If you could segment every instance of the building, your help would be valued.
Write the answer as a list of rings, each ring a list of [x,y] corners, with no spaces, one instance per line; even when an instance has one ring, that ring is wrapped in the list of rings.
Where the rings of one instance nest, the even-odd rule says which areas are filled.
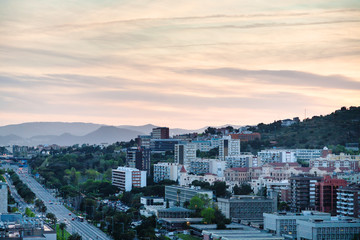
[[[360,155],[347,155],[349,154],[340,153],[340,155],[330,154],[329,153],[326,157],[322,157],[315,159],[310,160],[309,165],[311,167],[325,167],[342,168],[351,170],[356,171],[358,171],[359,167]]]
[[[198,150],[203,152],[207,152],[211,150],[213,148],[211,144],[211,141],[192,141],[193,144],[196,144],[196,150]]]
[[[8,213],[8,193],[7,184],[5,182],[1,182],[0,180],[0,214]]]
[[[316,208],[314,208],[318,211],[331,213],[336,216],[337,206],[337,190],[339,187],[343,187],[347,186],[347,182],[345,180],[341,179],[333,179],[329,176],[324,176],[323,180],[315,183],[316,191],[316,196],[315,194],[316,202]]]
[[[169,139],[169,128],[165,127],[159,127],[157,128],[153,128],[151,134],[152,139]]]
[[[225,180],[226,182],[230,182],[238,185],[239,186],[244,183],[250,182],[250,178],[249,169],[247,168],[226,168],[224,172]]]
[[[217,198],[219,210],[224,214],[226,218],[230,218],[234,221],[254,221],[252,220],[263,221],[263,213],[271,213],[277,211],[277,202],[272,199],[268,199],[263,197],[257,196],[244,195],[240,195],[229,198],[231,199],[223,198]]]
[[[158,163],[153,165],[154,167],[154,176],[153,178],[155,183],[159,182],[163,180],[168,180],[177,181],[178,179],[178,164],[174,163],[161,162],[163,163]]]
[[[181,143],[182,141],[178,139],[151,139],[150,143],[150,147],[151,151],[155,152],[159,152],[174,151],[175,145]]]
[[[130,168],[135,168],[144,171],[146,171],[148,176],[150,175],[150,163],[151,153],[150,149],[149,149],[142,147],[136,148],[138,147],[132,147],[127,150],[127,154],[126,158],[127,164]]]
[[[295,149],[295,156],[298,161],[303,161],[308,162],[312,159],[314,159],[318,158],[322,156],[323,149]]]
[[[211,185],[212,185],[217,181],[225,181],[225,177],[221,177],[215,174],[210,173],[206,173],[203,175],[196,175],[187,173],[187,172],[184,167],[185,166],[182,166],[180,171],[178,180],[180,186],[187,186],[191,185],[193,181],[207,182]]]
[[[234,139],[240,139],[241,142],[246,142],[250,141],[261,140],[261,135],[260,133],[256,133],[248,132],[250,133],[244,132],[236,134],[230,134],[231,138]]]
[[[350,240],[355,239],[355,235],[360,233],[360,223],[359,219],[349,218],[340,218],[334,217],[329,220],[317,219],[301,220],[297,220],[297,240],[322,240],[324,239],[329,240]]]
[[[231,137],[230,136],[226,136],[221,139],[220,138],[219,155],[219,159],[223,161],[225,161],[226,157],[231,156],[236,156],[241,155],[241,151],[240,146],[241,146],[240,141],[240,139],[231,139]]]
[[[225,157],[225,160],[227,168],[237,168],[252,167],[253,165],[253,160],[254,156],[251,154],[240,154],[242,155],[230,156]]]
[[[291,199],[291,210],[294,212],[299,212],[303,210],[307,210],[311,209],[314,210],[316,206],[315,194],[316,190],[315,185],[316,187],[316,183],[321,181],[322,177],[309,176],[303,175],[298,175],[300,176],[296,176],[290,177]]]
[[[337,211],[338,215],[343,216],[347,216],[354,217],[358,218],[360,209],[359,207],[360,195],[360,185],[354,185],[350,186],[337,188]]]
[[[190,202],[191,198],[192,198],[198,194],[203,195],[210,199],[211,201],[213,198],[213,192],[209,190],[203,190],[199,187],[194,187],[188,188],[190,187],[172,186],[165,186],[165,200],[167,200],[178,203],[181,207],[186,201]]]
[[[292,236],[296,239],[297,231],[297,226],[296,221],[298,220],[321,219],[326,220],[330,220],[331,217],[329,213],[325,213],[313,211],[303,211],[300,213],[281,212],[269,213],[263,213],[264,219],[264,230],[266,230],[277,235],[278,236],[282,236],[287,235]]]
[[[146,185],[146,171],[140,171],[139,169],[126,167],[118,167],[117,169],[113,169],[112,172],[112,185],[119,187],[121,191],[131,191],[132,188],[145,187]]]
[[[135,140],[137,144],[138,147],[150,148],[151,135],[138,135],[138,136]]]
[[[172,207],[170,208],[159,209],[158,212],[158,218],[189,218],[194,211],[195,210],[191,210],[181,207]]]
[[[219,159],[209,159],[210,165],[209,164],[210,168],[209,174],[210,173],[217,175],[219,177],[224,177],[224,171],[226,168],[226,162],[218,160]]]
[[[160,197],[156,197],[144,196],[145,197],[140,197],[140,203],[144,205],[145,206],[154,206],[152,205],[160,206],[164,206],[164,198]]]
[[[194,160],[192,160],[190,161],[188,166],[188,172],[191,174],[199,175],[207,173],[210,173],[210,163],[209,159],[202,159],[198,158]]]
[[[292,163],[297,161],[296,156],[295,158],[295,153],[293,150],[275,149],[266,149],[268,150],[263,150],[260,152],[258,152],[258,160],[260,163],[262,165],[266,163]]]
[[[21,240],[25,239],[48,240],[56,240],[56,232],[49,226],[45,224],[40,218],[28,217],[24,217],[19,214],[0,214],[0,239],[9,240]]]
[[[215,228],[217,227],[210,229],[206,229],[202,231],[203,238],[201,239],[206,240],[284,240],[284,237],[278,236],[274,236],[271,234],[249,226],[243,225],[240,226],[242,227],[235,229],[228,229],[228,225],[226,229],[219,230]]]
[[[174,155],[175,162],[179,164],[187,166],[185,167],[187,168],[189,166],[191,161],[195,161],[196,159],[196,144],[192,143],[188,143],[184,144],[176,144],[174,147],[175,150]]]

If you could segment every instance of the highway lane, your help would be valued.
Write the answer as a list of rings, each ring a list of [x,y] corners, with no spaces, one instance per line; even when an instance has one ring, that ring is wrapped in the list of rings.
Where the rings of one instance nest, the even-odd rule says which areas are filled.
[[[40,184],[29,174],[26,172],[26,168],[23,174],[18,174],[21,180],[28,185],[31,190],[36,194],[37,198],[41,199],[47,207],[47,211],[54,213],[58,220],[58,222],[62,222],[66,223],[67,229],[71,234],[76,232],[80,234],[84,240],[107,240],[112,239],[99,229],[85,221],[81,222],[77,220],[72,221],[72,218],[76,218],[76,215],[63,206],[57,199],[53,196]],[[19,171],[17,167],[13,166],[12,168],[17,171]]]

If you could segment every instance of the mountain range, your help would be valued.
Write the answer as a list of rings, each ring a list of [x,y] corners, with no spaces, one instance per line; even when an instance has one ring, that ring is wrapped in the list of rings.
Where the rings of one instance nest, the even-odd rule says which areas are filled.
[[[156,128],[157,126],[150,124],[139,126],[126,125],[114,126],[99,124],[76,122],[72,123],[60,122],[29,122],[27,123],[8,125],[0,127],[0,146],[14,145],[35,146],[41,144],[57,144],[63,146],[86,143],[91,144],[113,143],[119,141],[128,141],[135,138],[139,135],[149,135],[153,128]],[[170,135],[174,135],[195,132],[203,132],[204,128],[196,130],[191,130],[176,128],[174,129],[170,129]]]

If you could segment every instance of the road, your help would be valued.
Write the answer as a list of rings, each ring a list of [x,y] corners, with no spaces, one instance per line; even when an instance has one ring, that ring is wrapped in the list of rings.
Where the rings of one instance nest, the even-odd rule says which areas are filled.
[[[73,221],[72,218],[76,218],[76,215],[70,211],[66,208],[40,184],[24,169],[24,173],[18,174],[21,180],[28,185],[31,190],[35,193],[37,197],[43,201],[47,208],[47,212],[54,213],[58,220],[58,222],[62,222],[66,223],[67,228],[66,229],[68,232],[73,233],[77,232],[81,235],[83,240],[110,240],[111,238],[99,229],[85,221],[83,222],[76,220]],[[15,166],[11,166],[12,169],[18,173],[18,168]]]

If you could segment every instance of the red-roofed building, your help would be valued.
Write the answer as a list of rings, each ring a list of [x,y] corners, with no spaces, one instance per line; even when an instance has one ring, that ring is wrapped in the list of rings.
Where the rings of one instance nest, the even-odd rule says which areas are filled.
[[[259,133],[240,133],[238,134],[230,134],[232,139],[240,139],[241,142],[253,141],[259,139],[257,140],[261,140],[261,134]]]

